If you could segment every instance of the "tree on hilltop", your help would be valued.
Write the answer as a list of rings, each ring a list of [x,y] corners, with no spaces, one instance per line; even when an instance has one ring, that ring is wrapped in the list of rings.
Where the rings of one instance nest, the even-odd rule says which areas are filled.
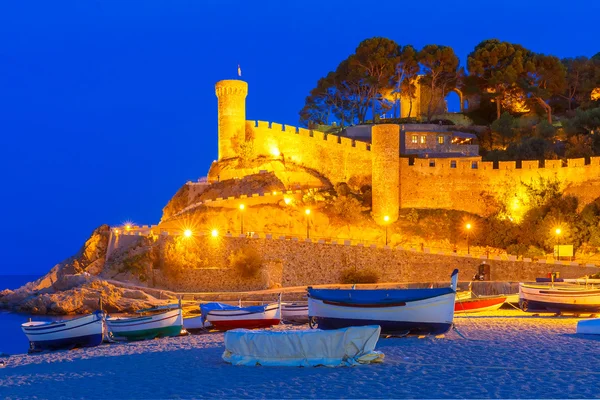
[[[548,122],[552,124],[552,108],[547,102],[551,97],[556,96],[564,91],[566,84],[566,75],[565,68],[557,57],[540,54],[534,54],[529,56],[525,63],[525,70],[520,80],[520,85],[523,90],[546,111]]]
[[[400,48],[396,42],[387,38],[375,37],[362,41],[356,49],[354,56],[350,58],[350,66],[358,75],[362,77],[362,84],[369,87],[368,96],[368,100],[371,104],[371,111],[374,121],[377,114],[376,109],[376,101],[381,100],[384,92],[391,88],[391,79],[394,75],[396,66],[398,64],[400,53]]]
[[[502,147],[506,148],[508,143],[514,139],[516,134],[514,118],[507,112],[503,112],[500,118],[493,122],[491,126],[492,131],[500,136],[502,143]]]
[[[501,118],[502,100],[510,89],[515,87],[519,77],[524,72],[524,60],[529,51],[517,44],[513,44],[508,42],[501,42],[496,39],[484,40],[476,46],[473,52],[468,55],[467,66],[470,75],[481,92],[482,93],[488,93],[495,99],[497,119]]]
[[[594,88],[594,68],[593,61],[583,56],[573,58],[566,58],[561,61],[566,70],[565,83],[565,91],[559,95],[568,101],[568,111],[572,110],[572,104],[573,100],[577,100],[580,103],[586,100],[590,97],[591,93]]]
[[[427,112],[427,119],[430,121],[434,110],[437,105],[433,103],[435,98],[437,98],[436,103],[440,101],[445,95],[448,90],[454,87],[459,76],[459,71],[458,69],[459,61],[452,48],[447,46],[427,45],[418,53],[417,59],[425,71],[425,75],[422,79],[423,83],[429,86],[431,94],[428,101]],[[437,92],[441,93],[441,96],[434,96]]]
[[[407,117],[411,117],[412,109],[412,101],[415,97],[416,91],[415,79],[420,71],[420,67],[417,58],[417,52],[412,45],[406,45],[401,50],[395,70],[396,72],[393,79],[394,92],[396,96],[396,103],[402,94],[409,99],[409,109]],[[399,105],[398,103],[396,117],[399,117]]]

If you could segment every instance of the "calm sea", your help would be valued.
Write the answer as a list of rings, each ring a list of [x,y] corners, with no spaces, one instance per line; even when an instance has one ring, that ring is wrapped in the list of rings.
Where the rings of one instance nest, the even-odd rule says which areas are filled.
[[[4,310],[0,310],[0,354],[13,354],[26,353],[29,347],[27,339],[21,330],[20,325],[32,318],[35,320],[47,320],[58,319],[61,317],[33,316],[26,314],[14,313]],[[0,290],[7,289],[15,289],[23,285],[28,282],[38,279],[39,275],[0,275]]]

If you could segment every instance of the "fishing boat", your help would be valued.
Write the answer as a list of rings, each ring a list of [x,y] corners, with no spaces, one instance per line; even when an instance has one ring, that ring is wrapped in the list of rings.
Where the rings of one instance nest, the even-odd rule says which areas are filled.
[[[105,315],[103,311],[97,311],[93,313],[73,319],[48,322],[36,321],[24,322],[21,326],[30,343],[30,352],[46,350],[66,349],[78,347],[91,347],[96,346],[102,343],[104,334],[104,321]]]
[[[205,331],[211,327],[211,323],[203,319],[200,308],[199,307],[197,311],[183,316],[183,325],[185,330],[191,333],[196,333]]]
[[[487,311],[493,311],[497,310],[503,306],[507,299],[507,296],[500,295],[498,296],[475,296],[473,295],[469,298],[456,298],[454,312],[457,313],[471,313]]]
[[[519,283],[519,305],[522,310],[528,312],[576,313],[593,313],[600,312],[600,289],[576,284],[551,284],[549,285],[539,284]]]
[[[293,303],[282,303],[281,308],[282,320],[286,322],[294,323],[303,324],[308,322],[308,302],[295,302]]]
[[[110,317],[106,318],[106,322],[110,331],[115,339],[136,340],[142,340],[151,339],[159,337],[166,337],[179,336],[183,328],[183,320],[181,308],[177,305],[171,305],[147,309],[138,311],[139,316],[129,317]]]
[[[279,324],[281,320],[281,308],[280,303],[273,303],[246,307],[234,306],[221,303],[207,303],[201,305],[202,314],[206,321],[210,322],[215,329],[226,331],[227,330],[241,328],[247,329],[266,328]]]
[[[337,329],[352,326],[379,325],[384,333],[400,332],[405,333],[423,333],[438,334],[447,332],[453,324],[455,298],[458,278],[458,270],[454,270],[451,276],[451,286],[443,288],[415,289],[318,289],[308,288],[308,304],[311,326],[316,326],[320,329]]]

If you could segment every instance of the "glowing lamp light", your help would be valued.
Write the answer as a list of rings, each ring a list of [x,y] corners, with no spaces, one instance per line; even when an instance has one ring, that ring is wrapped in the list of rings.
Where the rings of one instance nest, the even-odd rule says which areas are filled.
[[[466,229],[469,230],[472,228],[472,225],[469,223],[466,224]]]
[[[383,219],[384,219],[384,222],[388,222],[389,220],[389,216],[385,215]]]
[[[184,232],[184,236],[189,238],[190,237],[192,236],[192,231],[190,229],[186,229]]]
[[[280,156],[280,152],[278,148],[276,147],[271,147],[270,150],[270,154],[274,156],[274,157],[278,157]]]
[[[562,231],[561,230],[560,228],[556,228],[555,230],[555,234],[558,235],[560,235]]]
[[[239,207],[239,209],[243,211],[245,209],[245,205],[244,204],[240,204]]]
[[[131,224],[127,224],[126,223],[125,228],[127,231],[131,230],[132,226]]]
[[[284,198],[284,202],[287,206],[288,205],[291,203],[291,198],[287,197]]]
[[[305,212],[306,215],[310,215],[311,211],[310,209],[306,209]]]
[[[117,236],[119,234],[119,230],[117,229],[115,229],[114,232]]]
[[[273,191],[272,194],[273,195],[277,195],[277,191]]]
[[[218,230],[214,229],[211,232],[211,236],[214,237],[218,237],[219,233],[218,234]]]

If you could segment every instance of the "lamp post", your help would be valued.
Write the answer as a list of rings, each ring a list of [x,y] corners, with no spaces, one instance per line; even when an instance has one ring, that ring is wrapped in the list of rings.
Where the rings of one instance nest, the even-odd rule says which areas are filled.
[[[384,216],[385,230],[385,244],[387,247],[388,243],[388,228],[389,216],[385,215],[387,216]]]
[[[306,217],[306,235],[307,239],[310,238],[310,234],[309,229],[310,229],[309,218],[311,211],[310,209],[306,209],[305,211]]]
[[[467,223],[465,227],[467,231],[467,251],[469,255],[470,253],[470,232],[472,227],[471,223]]]
[[[559,260],[560,260],[560,250],[559,239],[561,232],[562,232],[560,228],[556,228],[555,230],[556,240],[556,248],[557,250],[556,255],[556,259]]]
[[[244,212],[245,206],[244,204],[240,204],[239,206],[240,212],[241,221],[240,234],[243,235],[244,233]]]

